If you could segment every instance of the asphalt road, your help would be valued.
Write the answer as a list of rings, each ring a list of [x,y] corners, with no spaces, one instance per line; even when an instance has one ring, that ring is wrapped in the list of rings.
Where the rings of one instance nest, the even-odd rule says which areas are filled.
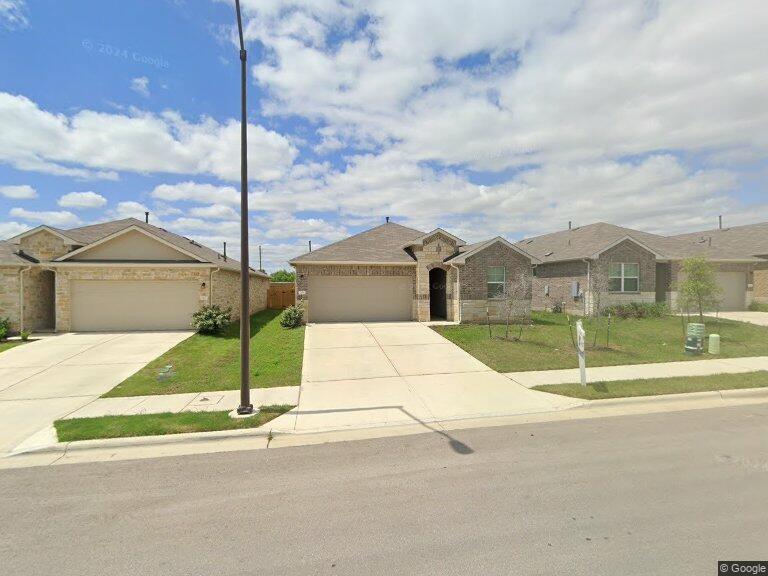
[[[715,575],[718,559],[768,559],[768,405],[483,429],[336,444],[173,458],[0,471],[0,573],[11,575],[160,574],[164,575],[295,574],[319,575],[422,574]]]

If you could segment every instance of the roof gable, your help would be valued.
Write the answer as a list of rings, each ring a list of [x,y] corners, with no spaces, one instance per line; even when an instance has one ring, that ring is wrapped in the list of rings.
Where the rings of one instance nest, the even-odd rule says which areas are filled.
[[[137,226],[132,225],[58,258],[57,261],[71,261],[90,260],[113,261],[188,261],[205,262],[199,256],[175,246],[158,236]]]
[[[446,262],[453,264],[464,264],[466,260],[490,247],[500,243],[528,259],[533,263],[540,263],[539,259],[512,243],[501,237],[499,236],[494,238],[468,246],[466,250],[447,259]]]

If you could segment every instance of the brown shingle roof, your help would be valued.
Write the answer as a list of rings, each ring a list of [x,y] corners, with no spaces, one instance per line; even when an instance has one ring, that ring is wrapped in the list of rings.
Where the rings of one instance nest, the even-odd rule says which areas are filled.
[[[15,245],[5,241],[0,241],[0,265],[22,266],[27,265],[35,260],[29,260],[22,257],[17,254]]]
[[[335,262],[396,263],[409,264],[415,261],[412,255],[403,248],[404,244],[424,235],[423,232],[394,223],[390,222],[294,258],[291,263]]]
[[[700,256],[715,260],[732,260],[736,259],[753,260],[762,260],[757,256],[768,254],[768,222],[683,234],[670,237],[676,243],[675,252],[675,257],[683,257]]]

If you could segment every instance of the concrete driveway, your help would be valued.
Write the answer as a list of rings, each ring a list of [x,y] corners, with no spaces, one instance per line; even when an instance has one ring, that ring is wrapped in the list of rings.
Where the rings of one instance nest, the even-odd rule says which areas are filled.
[[[768,326],[768,313],[764,312],[742,311],[736,311],[732,312],[720,312],[719,317],[731,320],[751,323],[763,326]]]
[[[543,412],[573,406],[581,401],[530,390],[494,371],[422,323],[350,323],[309,325],[306,329],[302,385],[297,409],[273,421],[274,430],[312,431],[411,423],[417,424],[442,420]]]
[[[37,341],[15,347],[0,354],[0,456],[8,453],[25,440],[39,432],[49,429],[52,422],[86,405],[192,334],[189,330],[176,332],[90,333],[74,333],[46,336]]]

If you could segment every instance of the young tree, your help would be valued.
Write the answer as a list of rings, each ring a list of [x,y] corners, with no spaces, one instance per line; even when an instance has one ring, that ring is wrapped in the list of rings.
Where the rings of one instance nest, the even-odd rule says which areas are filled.
[[[519,325],[518,341],[522,339],[522,333],[524,325],[530,319],[531,305],[532,283],[531,277],[527,275],[522,274],[517,278],[512,280],[504,285],[503,294],[503,302],[502,306],[506,319],[505,339],[509,339],[509,330],[511,320]]]
[[[609,269],[610,264],[602,263],[596,261],[590,270],[590,284],[589,288],[590,306],[590,310],[585,311],[597,319],[594,332],[593,347],[596,345],[598,334],[602,325],[605,310],[609,305],[609,296],[611,288]]]
[[[715,268],[706,258],[697,257],[684,260],[681,268],[684,279],[679,284],[679,306],[681,311],[693,308],[698,311],[700,322],[703,323],[704,311],[718,308],[720,304],[721,289],[717,283]]]
[[[270,278],[272,282],[295,282],[295,272],[282,269],[271,274]]]

